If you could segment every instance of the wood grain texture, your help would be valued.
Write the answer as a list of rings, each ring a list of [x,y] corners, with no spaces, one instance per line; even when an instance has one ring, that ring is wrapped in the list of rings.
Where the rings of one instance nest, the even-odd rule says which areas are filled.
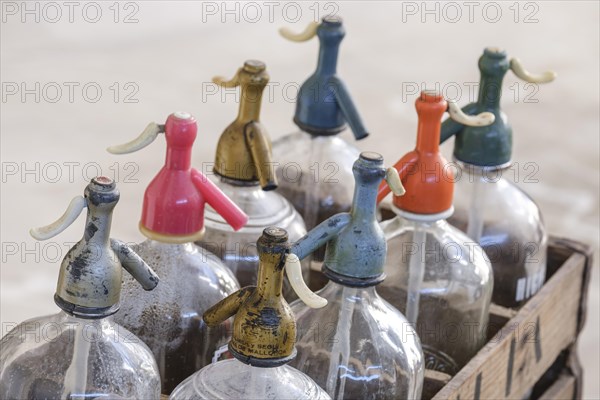
[[[570,375],[564,374],[558,378],[556,382],[543,394],[539,398],[539,400],[571,400],[576,398],[576,378]]]
[[[522,398],[526,393],[554,363],[557,358],[565,349],[574,352],[574,344],[585,320],[585,303],[591,265],[591,252],[588,246],[565,239],[551,238],[549,253],[549,278],[544,287],[509,320],[471,361],[446,385],[432,398],[436,400],[447,399],[505,399]],[[509,318],[512,311],[494,306],[490,312],[497,317]],[[574,398],[582,392],[576,388],[581,382],[581,377],[571,375]],[[546,393],[552,394],[553,385]],[[561,390],[560,395],[566,392]]]

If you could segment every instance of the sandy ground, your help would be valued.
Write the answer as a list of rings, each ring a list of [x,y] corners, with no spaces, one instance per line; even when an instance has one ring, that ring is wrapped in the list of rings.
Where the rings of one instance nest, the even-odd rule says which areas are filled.
[[[288,43],[277,34],[277,28],[284,25],[299,30],[310,20],[333,11],[344,17],[347,35],[341,50],[339,72],[347,84],[372,135],[358,144],[361,149],[380,151],[390,164],[413,146],[416,123],[414,104],[416,88],[438,84],[445,94],[463,104],[473,99],[472,86],[478,81],[477,60],[484,46],[501,46],[513,57],[519,57],[531,72],[552,68],[560,75],[555,82],[538,88],[526,86],[509,73],[505,82],[503,104],[515,130],[514,158],[519,164],[518,184],[539,201],[549,232],[599,246],[598,186],[599,182],[599,10],[597,2],[478,3],[471,7],[463,3],[380,2],[280,3],[262,4],[143,1],[116,4],[109,2],[62,4],[2,2],[1,49],[2,112],[1,121],[2,189],[1,198],[1,311],[2,333],[23,319],[57,311],[52,299],[60,259],[71,243],[81,238],[82,219],[50,243],[36,243],[28,234],[28,228],[48,223],[60,215],[72,197],[81,193],[89,177],[101,173],[118,179],[122,197],[115,214],[112,235],[130,242],[143,239],[136,228],[144,187],[162,164],[164,144],[161,139],[140,153],[119,157],[106,154],[105,147],[134,138],[151,120],[161,123],[171,111],[188,110],[198,118],[200,131],[195,148],[194,164],[199,167],[210,164],[218,135],[236,114],[235,91],[216,92],[209,81],[216,74],[231,76],[245,59],[254,58],[267,62],[272,82],[266,95],[262,119],[274,139],[296,129],[291,121],[297,87],[314,69],[317,40],[302,44]],[[589,318],[579,344],[586,374],[585,397],[600,398],[599,362],[599,271],[596,257],[589,299]],[[446,144],[443,148],[448,155],[452,145]],[[524,179],[533,172],[534,182]]]

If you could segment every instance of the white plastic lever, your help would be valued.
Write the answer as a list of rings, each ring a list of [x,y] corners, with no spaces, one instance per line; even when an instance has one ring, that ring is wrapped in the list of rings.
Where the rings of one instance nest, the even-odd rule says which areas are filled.
[[[303,32],[298,33],[294,33],[288,28],[280,28],[279,33],[285,38],[291,41],[300,42],[308,41],[309,40],[316,35],[320,23],[312,21],[314,22],[310,22]]]
[[[63,231],[75,221],[87,204],[85,198],[82,196],[76,196],[71,201],[65,213],[56,221],[46,226],[30,229],[30,235],[37,240],[47,240],[57,235]]]
[[[402,184],[398,171],[393,167],[389,167],[386,171],[385,179],[388,185],[392,192],[396,196],[400,196],[404,195],[406,191]]]
[[[327,305],[327,300],[319,296],[310,290],[304,281],[301,270],[301,266],[299,258],[294,254],[288,254],[286,258],[285,270],[291,285],[293,289],[301,300],[308,306],[312,308],[321,308]]]
[[[516,76],[525,81],[531,83],[547,83],[552,82],[556,78],[557,74],[552,71],[548,71],[538,74],[534,74],[529,72],[524,68],[519,59],[515,58],[510,59],[510,67]]]
[[[495,115],[490,112],[483,112],[477,115],[472,116],[466,114],[458,107],[454,101],[448,100],[448,111],[451,119],[463,125],[470,126],[487,126],[492,124],[495,120]]]
[[[122,144],[108,147],[107,151],[113,154],[126,154],[134,152],[139,150],[149,145],[155,140],[159,133],[163,132],[163,128],[159,125],[153,122],[149,123],[142,133],[136,138],[129,142]]]

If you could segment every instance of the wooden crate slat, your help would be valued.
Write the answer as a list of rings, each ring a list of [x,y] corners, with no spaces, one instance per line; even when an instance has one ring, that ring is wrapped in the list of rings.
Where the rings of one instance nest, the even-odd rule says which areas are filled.
[[[424,382],[422,396],[422,400],[429,400],[447,384],[452,378],[450,375],[440,372],[434,370],[426,369],[424,376]]]
[[[447,385],[436,394],[434,400],[451,399],[488,399],[521,398],[552,364],[560,352],[575,341],[578,331],[581,292],[584,285],[584,270],[586,266],[586,257],[579,253],[573,253],[544,286],[496,335]]]
[[[565,374],[560,376],[554,384],[544,393],[537,400],[572,400],[576,398],[576,387],[577,385],[576,378],[570,375]]]
[[[498,317],[501,317],[507,320],[509,320],[516,316],[518,312],[514,309],[508,308],[492,303],[490,306],[489,312],[494,315]]]

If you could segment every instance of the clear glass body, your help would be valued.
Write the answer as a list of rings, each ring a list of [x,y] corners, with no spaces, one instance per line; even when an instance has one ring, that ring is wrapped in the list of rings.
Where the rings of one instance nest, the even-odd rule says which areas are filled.
[[[218,327],[210,328],[203,322],[202,315],[206,310],[238,289],[239,285],[230,270],[213,254],[192,243],[180,244],[170,244],[147,240],[132,247],[160,277],[160,282],[153,291],[147,292],[128,274],[123,274],[123,282],[121,308],[115,315],[115,320],[130,330],[146,343],[152,351],[157,361],[162,379],[162,391],[167,394],[186,378],[204,366],[211,363],[216,351],[229,342],[230,320]]]
[[[518,307],[539,290],[545,281],[546,269],[547,235],[539,208],[529,196],[514,184],[501,176],[509,174],[510,170],[500,170],[483,174],[467,166],[462,168],[462,174],[455,184],[455,212],[448,222],[465,232],[467,236],[478,242],[485,251],[492,265],[494,276],[493,302],[506,307]]]
[[[324,220],[337,213],[349,211],[352,203],[354,184],[352,169],[353,164],[361,152],[337,135],[327,136],[316,136],[304,131],[299,131],[280,138],[273,143],[273,159],[277,161],[276,172],[279,184],[278,191],[291,202],[304,219],[307,229],[310,230]],[[321,259],[315,258],[316,261],[322,261],[322,254]]]
[[[483,251],[474,241],[442,219],[429,222],[419,222],[398,216],[381,224],[386,236],[388,248],[385,268],[386,280],[377,287],[381,296],[406,315],[408,320],[415,327],[420,339],[425,357],[426,368],[454,375],[474,356],[485,343],[493,285],[493,279],[491,267]]]
[[[327,400],[331,399],[328,394],[317,385],[311,378],[299,371],[287,365],[271,368],[252,367],[235,359],[229,359],[209,365],[188,378],[176,388],[170,396],[171,400],[206,400],[227,399],[236,400],[240,399],[267,400]]]
[[[311,309],[299,301],[294,302],[291,306],[297,320],[297,356],[290,364],[308,375],[334,399],[343,400],[354,399],[365,400],[420,399],[422,389],[424,370],[423,355],[417,334],[401,313],[380,297],[374,287],[358,288],[344,286],[330,281],[318,294],[328,300],[328,304],[320,309]]]
[[[316,136],[301,130],[285,136],[273,142],[273,160],[277,160],[276,172],[279,184],[278,191],[293,204],[297,211],[302,215],[308,231],[326,219],[336,214],[349,211],[352,204],[354,188],[354,177],[352,171],[353,164],[359,156],[360,151],[337,135],[327,136]],[[311,259],[311,272],[308,282],[311,289],[315,291],[320,289],[328,282],[320,272],[325,250],[325,245],[313,252]]]
[[[256,285],[258,270],[258,255],[256,244],[264,229],[270,226],[280,227],[288,232],[290,242],[296,241],[306,234],[305,224],[290,202],[274,191],[265,191],[258,185],[241,186],[237,184],[231,184],[225,179],[219,179],[214,182],[224,193],[248,215],[249,219],[247,225],[236,232],[225,221],[221,216],[208,206],[205,211],[205,225],[206,231],[202,241],[196,243],[218,256],[229,268],[234,274],[242,287]],[[297,297],[285,279],[283,292],[286,299],[293,299]],[[308,278],[309,259],[302,263],[305,278]]]
[[[101,319],[83,319],[61,312],[54,315],[30,319],[17,326],[2,338],[0,358],[0,398],[7,400],[16,399],[95,399],[99,398],[120,399],[160,399],[160,379],[157,366],[151,352],[145,344],[125,329],[112,321],[112,317]]]
[[[359,156],[359,151],[337,135],[327,136],[315,136],[303,131],[299,131],[281,138],[273,143],[273,158],[278,163],[276,171],[279,184],[278,191],[289,200],[303,217],[308,231],[334,214],[349,211],[352,203],[354,184],[352,169],[353,164]]]

